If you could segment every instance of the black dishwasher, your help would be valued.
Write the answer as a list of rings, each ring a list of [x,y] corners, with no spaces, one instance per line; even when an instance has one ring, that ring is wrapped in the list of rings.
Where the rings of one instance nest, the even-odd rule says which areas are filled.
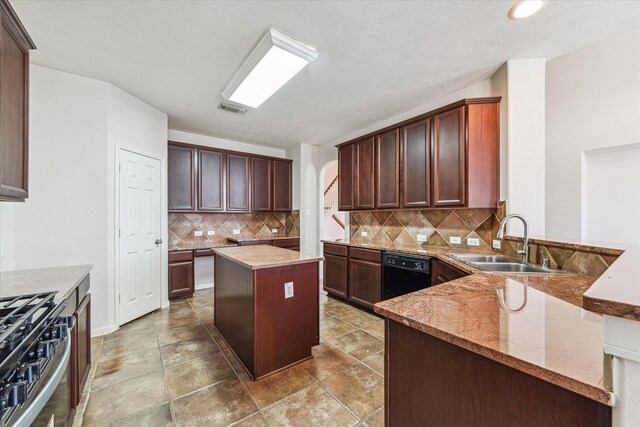
[[[419,256],[390,252],[383,252],[383,299],[388,299],[392,298],[426,288],[430,286],[430,258],[425,256]]]

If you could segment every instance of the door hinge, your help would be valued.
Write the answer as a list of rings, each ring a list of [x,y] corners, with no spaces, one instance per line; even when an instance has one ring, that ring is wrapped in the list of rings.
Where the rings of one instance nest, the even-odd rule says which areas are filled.
[[[119,229],[118,232],[118,236],[120,239],[121,235],[121,229]]]

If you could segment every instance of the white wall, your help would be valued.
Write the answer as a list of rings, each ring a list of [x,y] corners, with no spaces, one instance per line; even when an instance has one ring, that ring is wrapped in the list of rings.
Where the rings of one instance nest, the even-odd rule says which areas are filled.
[[[231,140],[208,136],[176,130],[169,129],[168,134],[168,140],[173,141],[187,143],[234,151],[246,152],[261,155],[284,158],[286,155],[286,150],[282,149],[251,144]]]
[[[500,187],[499,200],[506,200],[508,196],[508,184],[507,180],[508,174],[508,107],[509,100],[508,93],[508,83],[507,62],[491,77],[492,93],[493,96],[501,96],[500,111]]]
[[[546,65],[546,231],[549,236],[579,238],[581,234],[581,166],[582,152],[586,150],[640,143],[640,30],[636,30],[551,60]],[[624,206],[612,206],[612,212],[624,208]]]
[[[115,281],[114,277],[115,235],[115,143],[161,156],[164,162],[166,151],[167,116],[107,83],[38,66],[32,65],[30,74],[30,196],[25,203],[0,203],[0,238],[5,246],[6,257],[2,259],[1,270],[23,269],[83,264],[93,264],[91,275],[92,309],[92,325],[95,332],[104,332],[115,328]],[[162,287],[166,290],[166,273]]]

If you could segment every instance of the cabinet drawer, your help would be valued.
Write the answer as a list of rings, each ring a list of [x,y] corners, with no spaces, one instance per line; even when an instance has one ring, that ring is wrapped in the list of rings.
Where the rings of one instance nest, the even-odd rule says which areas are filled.
[[[193,251],[189,250],[190,251],[183,251],[169,252],[169,254],[168,259],[169,263],[183,262],[188,261],[192,261],[193,259]]]
[[[273,240],[272,242],[273,246],[290,249],[295,247],[299,247],[299,239],[297,238],[293,238],[289,239],[281,239]]]
[[[349,251],[350,257],[354,259],[362,260],[377,263],[381,263],[381,252],[377,250],[373,250],[357,248],[351,247]]]
[[[265,245],[272,245],[272,241],[270,240],[253,240],[251,241],[243,241],[239,242],[239,246],[246,246]]]
[[[347,256],[348,248],[347,246],[338,245],[326,244],[325,242],[324,247],[324,252],[325,254],[329,254],[346,257]]]
[[[198,249],[194,250],[194,256],[196,257],[213,256],[214,254],[213,250],[211,249]]]

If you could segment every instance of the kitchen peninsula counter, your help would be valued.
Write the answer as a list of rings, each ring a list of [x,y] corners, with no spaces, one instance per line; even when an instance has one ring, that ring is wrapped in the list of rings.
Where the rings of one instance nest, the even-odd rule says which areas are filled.
[[[319,263],[323,258],[276,247],[263,245],[214,249],[216,267],[215,271],[214,326],[236,355],[252,378],[257,380],[301,361],[311,358],[311,348],[319,343]]]

